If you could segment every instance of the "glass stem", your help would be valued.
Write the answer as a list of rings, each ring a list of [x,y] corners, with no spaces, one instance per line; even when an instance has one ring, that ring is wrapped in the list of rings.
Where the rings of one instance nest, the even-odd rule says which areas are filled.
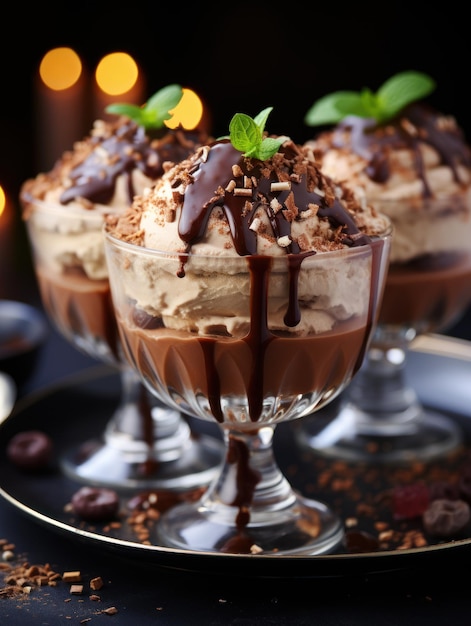
[[[367,354],[364,364],[352,384],[348,394],[349,399],[363,414],[365,428],[369,419],[377,426],[379,421],[386,427],[389,422],[395,429],[401,424],[405,424],[418,417],[422,409],[416,393],[412,387],[407,383],[405,369],[407,354],[407,346],[404,344],[397,347],[377,346],[371,347]]]
[[[146,389],[137,373],[131,368],[124,367],[120,370],[121,384],[121,394],[119,404],[107,426],[105,436],[107,444],[121,449],[125,452],[140,452],[144,450],[153,451],[154,460],[161,462],[178,459],[188,444],[191,435],[189,426],[178,411],[165,407]]]
[[[284,510],[293,506],[296,500],[296,496],[287,480],[283,475],[279,468],[274,455],[273,446],[274,426],[265,426],[259,429],[248,432],[223,431],[227,452],[221,473],[217,481],[211,485],[204,497],[205,504],[211,507],[211,502],[215,504],[221,503],[229,507],[239,507],[239,517],[247,515],[250,508],[250,521],[256,520],[259,509],[264,511],[266,516],[267,507],[271,512]],[[240,520],[242,527],[248,521]]]

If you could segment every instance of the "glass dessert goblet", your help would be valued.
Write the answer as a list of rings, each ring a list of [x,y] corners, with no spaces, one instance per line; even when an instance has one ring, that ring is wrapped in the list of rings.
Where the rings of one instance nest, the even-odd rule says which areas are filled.
[[[451,418],[424,405],[408,379],[406,367],[408,351],[412,342],[418,335],[445,330],[462,315],[471,302],[471,251],[458,246],[456,242],[463,239],[463,233],[457,234],[457,229],[471,232],[468,210],[461,212],[461,217],[456,218],[456,207],[463,206],[463,198],[437,197],[424,200],[420,213],[409,212],[410,234],[422,240],[417,245],[424,250],[430,250],[403,262],[395,257],[395,244],[398,249],[404,241],[392,244],[391,260],[377,326],[361,370],[345,393],[345,400],[338,413],[324,429],[319,429],[315,419],[306,419],[297,431],[297,439],[303,445],[327,455],[354,461],[387,462],[409,462],[415,460],[427,460],[446,454],[462,444],[462,431]],[[387,203],[383,199],[380,206],[386,214],[392,214],[385,207]],[[396,232],[406,232],[402,221]],[[432,250],[438,240],[440,248]]]
[[[205,486],[214,475],[222,459],[222,444],[217,438],[207,435],[195,437],[187,421],[178,410],[171,409],[160,402],[143,386],[140,378],[124,357],[112,305],[105,257],[102,231],[104,216],[101,211],[72,208],[66,211],[62,207],[22,195],[24,217],[32,249],[34,265],[44,308],[60,333],[78,349],[98,360],[112,366],[119,372],[121,383],[120,399],[103,432],[98,432],[94,441],[79,441],[74,449],[64,451],[60,461],[64,473],[83,482],[120,488],[152,488],[166,490],[185,490]]]
[[[300,418],[326,405],[342,391],[359,367],[375,321],[387,263],[390,235],[378,236],[367,244],[328,252],[288,254],[281,256],[241,255],[223,250],[217,255],[157,251],[120,240],[107,231],[105,241],[112,294],[120,333],[127,358],[151,391],[168,405],[219,425],[227,448],[224,464],[199,501],[173,507],[162,515],[157,526],[159,544],[191,550],[233,553],[296,554],[320,554],[334,550],[345,536],[341,519],[326,504],[305,497],[293,489],[277,465],[272,446],[276,424]],[[335,318],[333,327],[324,323]]]

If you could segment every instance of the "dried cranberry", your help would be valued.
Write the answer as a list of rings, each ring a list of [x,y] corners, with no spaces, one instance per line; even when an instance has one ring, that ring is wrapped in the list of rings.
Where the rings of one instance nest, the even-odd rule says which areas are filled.
[[[72,508],[75,513],[82,518],[89,521],[104,521],[114,517],[119,509],[119,496],[114,490],[107,488],[84,486],[77,491],[73,496],[71,500]]]
[[[33,430],[18,433],[12,437],[7,447],[7,455],[10,461],[18,467],[24,470],[32,471],[36,471],[47,467],[52,457],[53,447],[52,439],[46,434],[40,431]]]
[[[471,511],[469,506],[464,500],[453,500],[439,499],[432,502],[423,515],[423,523],[425,531],[431,535],[443,537],[449,537],[459,532],[467,525],[471,518]]]
[[[422,483],[415,483],[415,484],[400,486],[394,488],[392,502],[394,519],[409,519],[422,516],[422,515],[429,505],[430,499],[429,491],[426,485]]]

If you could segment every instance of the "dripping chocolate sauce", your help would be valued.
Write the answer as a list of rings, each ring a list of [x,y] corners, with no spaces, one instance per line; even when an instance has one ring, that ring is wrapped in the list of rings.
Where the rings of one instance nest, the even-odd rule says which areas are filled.
[[[80,197],[94,203],[107,204],[113,199],[118,176],[126,176],[128,199],[131,203],[136,193],[132,180],[132,172],[137,169],[154,181],[164,173],[163,164],[167,162],[179,162],[186,158],[199,145],[205,141],[204,136],[179,129],[174,130],[164,129],[156,131],[152,134],[141,126],[130,120],[124,123],[120,122],[116,124],[111,135],[101,136],[91,135],[88,139],[92,148],[90,154],[80,163],[72,169],[69,175],[72,183],[62,194],[60,200],[62,204],[66,204]],[[103,150],[107,157],[103,160]]]
[[[268,286],[272,263],[272,257],[257,254],[257,234],[249,229],[256,212],[261,206],[267,212],[275,238],[291,236],[291,223],[285,216],[282,209],[275,213],[270,206],[270,200],[274,197],[284,206],[289,194],[293,193],[300,215],[312,204],[319,206],[318,216],[327,218],[334,228],[342,227],[345,244],[352,247],[366,244],[372,240],[360,232],[351,216],[337,197],[330,204],[317,192],[308,190],[307,174],[300,177],[300,182],[291,184],[291,189],[277,192],[271,191],[271,183],[278,180],[273,172],[269,179],[262,171],[267,165],[257,160],[244,158],[228,140],[213,142],[207,160],[199,164],[192,173],[193,181],[185,190],[179,225],[179,236],[186,243],[187,251],[205,235],[211,213],[216,206],[223,210],[228,222],[236,251],[241,256],[246,256],[250,273],[250,331],[244,339],[251,351],[254,364],[249,385],[248,398],[251,421],[258,422],[263,408],[263,378],[265,353],[269,344],[276,336],[268,329]],[[287,249],[289,284],[289,299],[284,321],[288,326],[294,327],[301,321],[298,299],[298,277],[303,260],[316,252],[302,252],[293,239]],[[219,382],[213,359],[215,340],[208,337],[199,338],[205,357],[211,410],[216,420],[222,424],[223,415],[220,403]],[[243,176],[252,178],[251,210],[247,209],[247,196],[238,196],[227,190],[223,194],[215,195],[215,191],[222,185],[225,189],[233,178],[238,187],[244,187]],[[287,172],[297,154],[302,158],[295,145],[290,142],[281,147]],[[232,170],[236,164],[244,175],[235,178]],[[185,256],[178,275],[184,277]]]
[[[275,237],[290,237],[292,224],[285,216],[282,209],[275,213],[270,206],[270,200],[274,197],[284,206],[290,192],[294,193],[294,204],[302,214],[312,204],[319,206],[318,215],[328,219],[334,229],[341,228],[346,246],[357,246],[372,242],[370,238],[362,234],[341,202],[335,199],[329,205],[324,197],[308,188],[307,174],[291,185],[291,190],[271,192],[271,183],[277,178],[262,176],[263,163],[243,158],[227,140],[213,143],[206,161],[199,163],[192,172],[193,182],[186,187],[178,226],[180,238],[186,243],[186,252],[191,254],[192,246],[204,237],[213,208],[219,207],[225,214],[236,251],[241,256],[246,256],[250,275],[250,331],[244,339],[252,354],[252,366],[247,393],[250,420],[257,424],[263,409],[263,382],[265,357],[268,345],[277,338],[268,328],[268,286],[273,263],[272,257],[257,254],[257,235],[249,228],[259,207],[266,211]],[[228,434],[227,464],[236,464],[236,494],[231,504],[239,509],[235,519],[236,531],[225,539],[220,548],[222,552],[249,553],[253,542],[246,531],[250,520],[250,510],[256,486],[262,477],[250,465],[250,452],[245,441],[232,432]],[[289,293],[288,304],[284,319],[287,326],[294,327],[299,323],[301,315],[298,299],[298,278],[303,260],[316,252],[301,252],[296,241],[292,240],[287,250]],[[224,420],[220,397],[220,383],[214,357],[216,339],[209,337],[198,337],[204,355],[209,402],[213,416],[221,424]],[[253,185],[249,206],[246,196],[238,196],[227,190],[229,181],[235,180],[237,187],[244,187],[243,176],[250,177]],[[280,150],[286,150],[286,166],[294,160],[296,147],[286,143]],[[373,293],[370,301],[368,325],[372,325],[375,314],[373,304],[376,300]],[[178,276],[184,278],[187,256],[182,255]],[[372,254],[376,270],[381,258],[381,246]],[[238,165],[244,175],[234,178],[233,165]],[[221,182],[225,192],[218,194],[215,190],[220,189]],[[357,368],[362,363],[359,358]]]
[[[416,103],[406,108],[401,115],[384,126],[378,126],[374,120],[350,116],[339,123],[333,132],[333,147],[338,148],[349,148],[368,162],[365,172],[373,182],[384,183],[391,175],[389,160],[389,151],[407,148],[413,152],[415,169],[422,182],[424,197],[430,197],[432,194],[425,175],[425,168],[419,144],[427,143],[440,154],[441,162],[449,167],[456,182],[460,183],[458,168],[459,163],[471,168],[471,152],[460,129],[452,120],[448,120],[448,129],[444,128],[442,115],[423,103]]]

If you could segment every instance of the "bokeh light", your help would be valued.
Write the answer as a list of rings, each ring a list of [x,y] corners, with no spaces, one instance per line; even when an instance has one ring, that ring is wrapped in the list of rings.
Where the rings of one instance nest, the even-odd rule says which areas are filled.
[[[189,88],[182,88],[183,95],[178,105],[172,111],[172,117],[168,120],[165,121],[165,125],[172,129],[176,128],[180,126],[187,130],[191,130],[197,127],[201,120],[203,115],[203,103],[197,94]]]
[[[69,88],[78,81],[82,73],[83,68],[80,58],[76,52],[70,48],[66,47],[58,47],[47,52],[42,59],[39,68],[39,74],[44,84],[51,89],[57,91],[61,91]]]
[[[3,188],[0,184],[0,219],[5,210],[6,204],[6,196]]]
[[[137,82],[139,75],[139,69],[137,64],[133,58],[128,54],[124,52],[113,52],[103,57],[97,65],[95,73],[95,77],[98,87],[105,93],[114,96],[124,94],[131,90]]]

